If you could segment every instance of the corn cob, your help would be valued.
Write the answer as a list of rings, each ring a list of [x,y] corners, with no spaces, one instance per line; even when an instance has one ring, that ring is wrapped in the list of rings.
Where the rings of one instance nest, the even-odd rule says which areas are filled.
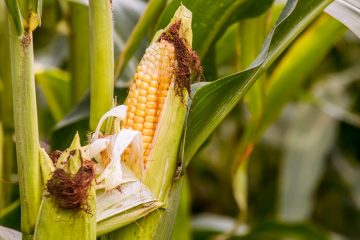
[[[127,118],[123,127],[139,131],[143,134],[144,152],[144,165],[147,163],[151,147],[161,111],[171,83],[175,81],[175,67],[176,63],[175,54],[175,49],[172,43],[165,40],[159,40],[161,41],[152,43],[141,60],[134,78],[134,83],[130,89],[126,104],[128,105]]]

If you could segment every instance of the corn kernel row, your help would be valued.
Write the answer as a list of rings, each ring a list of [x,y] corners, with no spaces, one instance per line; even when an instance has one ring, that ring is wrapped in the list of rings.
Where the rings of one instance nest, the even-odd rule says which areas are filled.
[[[124,126],[126,128],[140,131],[143,135],[144,153],[144,163],[146,164],[149,159],[148,159],[160,114],[171,83],[174,78],[176,60],[175,57],[175,49],[173,45],[165,40],[160,40],[162,41],[152,43],[147,49],[144,56],[140,62],[134,77],[134,82],[130,89],[126,102],[128,107],[127,116]],[[125,161],[129,153],[129,149],[125,154]]]

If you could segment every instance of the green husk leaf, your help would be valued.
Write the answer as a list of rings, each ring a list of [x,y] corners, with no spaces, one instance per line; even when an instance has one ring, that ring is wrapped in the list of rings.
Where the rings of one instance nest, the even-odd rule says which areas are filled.
[[[147,215],[151,212],[157,209],[164,204],[154,199],[152,194],[146,186],[139,181],[133,181],[120,185],[121,191],[115,189],[109,192],[99,191],[97,193],[97,236],[108,233],[135,221]]]
[[[92,240],[96,239],[96,223],[95,212],[96,208],[95,201],[95,190],[93,185],[89,191],[88,199],[88,203],[91,209],[91,214],[80,211],[75,213],[71,210],[61,210],[57,208],[51,198],[43,197],[38,218],[37,225],[34,238],[36,240],[48,239],[57,240],[68,240],[77,239]]]
[[[165,104],[165,108],[159,124],[160,127],[157,134],[156,141],[158,144],[154,146],[150,156],[151,159],[156,159],[156,161],[149,161],[146,171],[146,175],[144,181],[145,185],[147,185],[157,198],[161,201],[165,201],[165,200],[172,185],[172,178],[174,177],[177,161],[178,151],[183,129],[183,123],[185,119],[186,109],[180,98],[175,96],[175,92],[174,89],[170,89]],[[163,147],[166,145],[172,147]]]
[[[81,147],[79,134],[77,132],[70,146],[62,153],[57,162],[56,167],[57,168],[62,168],[67,172],[74,174],[76,173],[79,168],[81,164],[81,160],[79,154],[77,150]],[[74,155],[70,153],[74,151],[76,151],[76,155]]]
[[[40,151],[40,164],[42,172],[43,180],[46,184],[51,177],[51,175],[55,170],[56,169],[54,165],[52,160],[51,160],[49,156],[46,152],[45,149],[41,148]]]
[[[88,191],[87,200],[88,211],[68,209],[59,209],[53,199],[54,196],[49,197],[46,192],[43,197],[37,221],[34,238],[35,240],[50,239],[58,240],[77,239],[92,240],[96,239],[96,202],[95,182],[93,181]],[[76,134],[70,147],[63,152],[57,161],[57,168],[62,168],[69,173],[74,174],[79,170],[82,161],[80,152],[75,150],[81,149],[79,135]],[[42,149],[40,153],[41,164],[43,175],[46,184],[50,177],[49,172],[55,169],[51,162],[51,160]]]

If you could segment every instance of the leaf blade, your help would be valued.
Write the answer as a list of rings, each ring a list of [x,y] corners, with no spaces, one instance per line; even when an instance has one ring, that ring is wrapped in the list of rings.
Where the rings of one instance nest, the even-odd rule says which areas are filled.
[[[239,101],[258,78],[296,37],[332,0],[327,0],[319,1],[313,0],[307,1],[303,0],[295,1],[288,1],[288,2],[277,23],[273,30],[268,37],[264,45],[263,50],[249,69],[223,78],[213,82],[204,85],[198,89],[194,95],[189,114],[187,123],[188,127],[185,144],[185,162],[187,164],[214,129]]]

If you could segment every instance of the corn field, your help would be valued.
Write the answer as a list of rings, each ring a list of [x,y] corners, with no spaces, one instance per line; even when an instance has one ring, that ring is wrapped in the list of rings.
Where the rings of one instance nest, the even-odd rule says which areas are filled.
[[[84,240],[171,239],[175,240],[206,239],[242,239],[253,240],[268,239],[335,240],[360,239],[360,5],[358,0],[70,0],[0,0],[0,240]]]

